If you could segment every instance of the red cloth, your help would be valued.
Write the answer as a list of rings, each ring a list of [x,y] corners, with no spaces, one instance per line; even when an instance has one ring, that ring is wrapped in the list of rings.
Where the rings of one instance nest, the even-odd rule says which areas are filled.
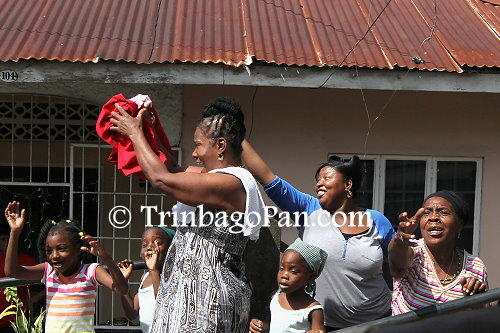
[[[99,136],[105,141],[114,147],[108,159],[111,162],[117,164],[118,169],[122,171],[126,177],[132,173],[143,179],[146,179],[138,162],[132,142],[127,138],[117,132],[110,130],[113,125],[110,121],[112,117],[111,112],[113,111],[120,112],[114,108],[117,102],[127,112],[135,117],[140,109],[144,108],[148,111],[143,115],[143,129],[146,139],[153,150],[163,163],[167,162],[167,158],[164,153],[159,150],[155,135],[158,135],[159,140],[168,151],[173,154],[168,138],[161,124],[157,113],[152,104],[147,105],[143,104],[139,105],[132,100],[126,99],[121,93],[112,97],[103,107],[96,123],[96,130]],[[148,96],[142,95],[134,97],[145,98],[150,101]],[[148,113],[151,121],[148,121],[144,118],[148,117]]]
[[[17,287],[18,291],[18,296],[23,303],[23,310],[26,310],[28,303],[29,298],[28,287],[24,286]],[[32,266],[38,263],[31,257],[23,253],[19,253],[18,257],[18,261],[19,265],[28,266]],[[0,288],[0,313],[11,304],[6,300],[3,288]],[[0,279],[6,276],[4,271],[5,257],[5,253],[0,252]],[[13,315],[0,319],[0,328],[10,326],[10,321],[15,319]]]

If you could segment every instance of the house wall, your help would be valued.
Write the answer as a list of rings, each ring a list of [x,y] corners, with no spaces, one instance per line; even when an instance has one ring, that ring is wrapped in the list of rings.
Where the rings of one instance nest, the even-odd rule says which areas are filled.
[[[21,82],[17,83],[0,83],[0,93],[25,94],[59,96],[64,97],[78,99],[90,104],[101,105],[105,103],[113,96],[117,94],[122,93],[126,98],[130,98],[138,94],[148,94],[154,102],[155,108],[163,120],[162,123],[168,133],[172,145],[178,145],[181,133],[182,105],[182,87],[177,85],[171,85],[163,84],[159,85],[145,84],[100,84],[83,82],[79,83],[68,82],[62,83],[28,83]]]
[[[370,132],[366,147],[364,143],[368,127],[367,114],[363,101],[363,96],[360,90],[287,88],[259,87],[252,104],[252,99],[255,91],[255,87],[219,86],[184,86],[184,112],[181,143],[185,163],[191,163],[192,135],[202,107],[213,97],[227,95],[236,97],[242,104],[246,118],[247,131],[250,141],[277,174],[289,181],[302,191],[313,194],[314,171],[325,160],[328,153],[416,155],[429,156],[478,157],[484,158],[483,173],[479,255],[487,265],[491,288],[500,287],[500,268],[497,257],[499,248],[497,238],[500,232],[496,209],[500,200],[497,190],[500,186],[500,178],[496,175],[500,164],[500,143],[498,95],[483,93],[402,92],[363,90],[367,108],[373,120],[382,109],[380,117],[376,120]],[[290,243],[296,235],[294,229],[283,231],[282,239]],[[383,109],[388,100],[390,105]]]

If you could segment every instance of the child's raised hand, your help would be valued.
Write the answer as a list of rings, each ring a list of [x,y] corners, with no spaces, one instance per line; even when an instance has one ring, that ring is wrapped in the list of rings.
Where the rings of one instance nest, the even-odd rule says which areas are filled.
[[[105,250],[103,246],[93,237],[89,235],[83,235],[82,234],[81,239],[85,241],[89,244],[90,248],[83,246],[82,245],[81,250],[89,253],[95,256],[100,257],[109,256],[109,255]]]
[[[249,329],[249,333],[258,333],[262,332],[262,330],[263,322],[260,320],[254,318],[254,319],[251,320]]]
[[[25,210],[24,208],[21,212],[20,209],[20,203],[15,201],[13,201],[8,204],[5,211],[5,216],[8,223],[12,231],[15,231],[22,230],[25,220]]]
[[[134,264],[132,260],[128,259],[125,259],[118,263],[118,266],[124,277],[128,280],[130,277],[133,270],[133,268]]]
[[[157,264],[158,262],[158,258],[160,250],[158,245],[156,241],[153,244],[151,249],[148,249],[145,259],[145,262],[147,267],[150,271],[153,270],[153,271],[158,269]]]

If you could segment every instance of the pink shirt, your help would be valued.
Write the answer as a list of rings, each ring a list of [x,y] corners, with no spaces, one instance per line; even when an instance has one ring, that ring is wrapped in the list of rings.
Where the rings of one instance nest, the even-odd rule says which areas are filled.
[[[443,285],[437,276],[434,266],[423,239],[418,239],[418,245],[412,248],[414,252],[413,260],[405,276],[399,279],[394,279],[394,282],[391,307],[393,316],[415,310],[438,303],[442,303],[465,297],[460,283],[463,277],[474,277],[488,286],[486,269],[484,263],[477,257],[472,256],[463,250],[463,258],[462,269],[459,275],[450,283]]]
[[[95,277],[96,268],[100,265],[95,263],[82,265],[78,273],[67,283],[62,282],[50,264],[45,263],[45,269],[44,276],[42,280],[46,287],[46,316],[45,333],[55,332],[59,333],[64,332],[94,332],[93,326],[95,310],[95,301],[98,287],[98,283]]]

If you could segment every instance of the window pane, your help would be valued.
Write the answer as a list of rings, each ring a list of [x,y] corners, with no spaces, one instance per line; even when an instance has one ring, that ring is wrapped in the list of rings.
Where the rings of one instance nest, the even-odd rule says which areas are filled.
[[[425,183],[426,161],[398,160],[386,160],[386,167],[385,194],[384,215],[390,220],[393,225],[397,226],[399,214],[406,211],[411,216],[420,208],[424,197],[425,187]]]
[[[374,172],[374,160],[362,160],[364,168],[363,182],[354,199],[356,205],[361,208],[372,208],[373,204],[373,194]]]
[[[467,252],[472,253],[473,241],[473,224],[475,212],[474,210],[476,181],[477,163],[475,162],[447,161],[439,161],[437,164],[437,190],[451,190],[462,193],[466,199],[470,213],[469,220],[462,230],[460,239],[458,241],[458,246],[463,247]]]

